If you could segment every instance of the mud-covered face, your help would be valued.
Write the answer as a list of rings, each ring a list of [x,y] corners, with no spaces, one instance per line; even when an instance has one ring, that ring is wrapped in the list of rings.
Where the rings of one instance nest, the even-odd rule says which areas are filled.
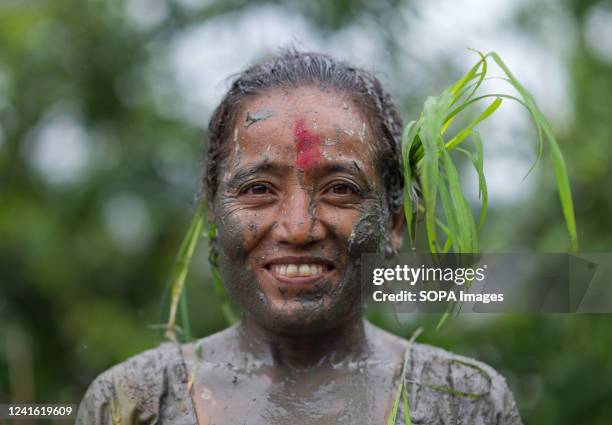
[[[214,203],[214,211],[218,232],[219,261],[223,280],[231,295],[248,317],[267,329],[284,334],[316,333],[340,325],[361,315],[360,255],[366,252],[382,252],[390,242],[397,247],[401,242],[402,226],[390,217],[383,184],[375,168],[373,135],[361,110],[352,102],[338,93],[308,87],[288,90],[274,90],[249,100],[242,105],[229,145],[231,151],[220,172],[220,183]]]

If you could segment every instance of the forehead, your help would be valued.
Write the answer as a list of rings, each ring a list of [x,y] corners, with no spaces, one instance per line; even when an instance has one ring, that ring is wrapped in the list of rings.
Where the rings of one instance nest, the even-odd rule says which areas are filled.
[[[267,109],[271,112],[274,111],[279,118],[287,119],[310,116],[311,119],[315,119],[322,125],[327,123],[337,126],[348,128],[366,121],[360,108],[346,94],[334,89],[323,89],[308,86],[293,88],[279,88],[270,90],[244,102],[239,116],[248,122],[246,115],[252,115],[255,110]]]
[[[288,160],[292,160],[298,167],[311,165],[317,161],[333,161],[341,157],[347,160],[358,160],[367,169],[374,171],[374,142],[367,119],[361,109],[347,96],[334,90],[325,91],[315,87],[300,87],[302,88],[275,89],[249,99],[242,104],[234,122],[235,126],[229,142],[233,147],[230,159],[239,155],[242,163],[255,161],[255,158],[246,158],[253,155],[260,157],[272,155],[281,155]]]

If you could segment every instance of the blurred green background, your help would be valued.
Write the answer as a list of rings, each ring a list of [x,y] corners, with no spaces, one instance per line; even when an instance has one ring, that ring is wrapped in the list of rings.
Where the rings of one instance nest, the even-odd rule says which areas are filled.
[[[612,178],[609,167],[612,151],[612,4],[606,1],[561,0],[489,2],[485,0],[301,1],[183,0],[2,0],[0,7],[0,402],[78,403],[90,381],[104,369],[160,342],[168,308],[167,282],[172,263],[193,211],[205,125],[216,103],[228,87],[228,76],[288,45],[331,53],[376,73],[400,104],[406,121],[418,113],[426,96],[435,94],[465,72],[477,58],[467,48],[498,51],[518,77],[530,89],[554,127],[566,157],[574,191],[581,252],[611,252],[612,243]],[[457,317],[436,333],[436,316],[416,316],[398,328],[383,318],[373,319],[381,325],[408,337],[418,324],[426,329],[420,340],[488,362],[507,377],[526,424],[612,424],[612,315],[486,315]],[[505,252],[524,250],[563,252],[569,248],[550,165],[546,158],[526,180],[522,180],[535,156],[532,127],[527,114],[509,103],[482,131],[485,142],[485,169],[490,185],[490,214],[482,235],[483,250]],[[226,326],[210,280],[204,243],[198,249],[187,287],[193,333],[199,338]],[[476,188],[476,178],[466,171],[465,186]],[[490,81],[494,90],[503,83]]]

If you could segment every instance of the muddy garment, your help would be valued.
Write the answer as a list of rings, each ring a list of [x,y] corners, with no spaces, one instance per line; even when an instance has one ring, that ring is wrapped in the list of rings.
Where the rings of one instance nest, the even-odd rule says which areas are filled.
[[[145,424],[176,425],[196,425],[197,421],[191,397],[188,391],[189,372],[179,347],[170,343],[164,343],[158,347],[131,358],[105,372],[93,381],[80,404],[76,425],[126,425]],[[405,374],[409,396],[410,417],[413,424],[520,425],[521,421],[512,395],[502,377],[490,367],[477,361],[449,353],[441,349],[421,344],[413,344],[408,348]],[[248,408],[242,423],[263,425],[262,419],[248,413]],[[324,423],[304,414],[302,424],[327,423],[337,423],[334,419]],[[396,424],[405,423],[401,407]],[[365,420],[362,425],[374,425]],[[363,422],[355,421],[351,424],[359,425]],[[386,423],[386,419],[381,418],[380,423]]]

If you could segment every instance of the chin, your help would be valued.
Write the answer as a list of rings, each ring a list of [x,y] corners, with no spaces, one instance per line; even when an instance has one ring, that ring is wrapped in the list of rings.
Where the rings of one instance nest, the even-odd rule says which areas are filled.
[[[355,307],[347,305],[344,302],[339,305],[330,305],[325,303],[321,298],[317,300],[303,300],[290,302],[274,303],[269,304],[269,308],[265,315],[258,314],[252,317],[270,331],[276,333],[287,336],[310,335],[321,333],[338,327],[344,324],[349,320],[353,320],[361,316],[361,311],[357,312]],[[267,316],[266,320],[263,316]]]

